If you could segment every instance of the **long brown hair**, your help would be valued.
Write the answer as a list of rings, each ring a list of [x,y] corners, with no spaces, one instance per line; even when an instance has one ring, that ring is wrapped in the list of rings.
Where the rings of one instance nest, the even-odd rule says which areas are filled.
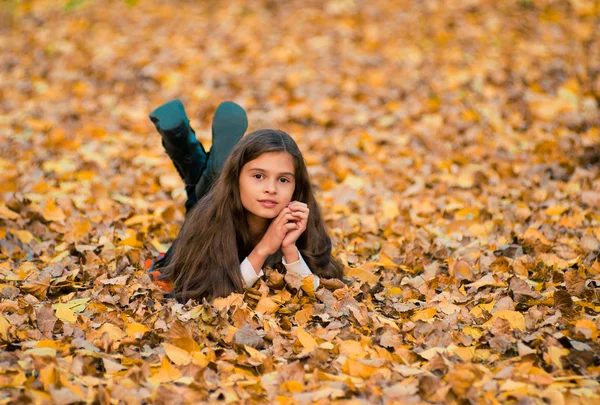
[[[210,192],[199,201],[187,215],[173,248],[167,264],[161,270],[161,280],[173,280],[173,295],[182,303],[190,299],[212,299],[243,291],[243,283],[240,271],[240,263],[254,248],[248,225],[247,215],[240,198],[239,179],[242,168],[245,164],[268,152],[288,152],[293,159],[295,171],[295,188],[292,199],[306,203],[310,211],[306,229],[297,241],[296,245],[312,272],[318,276],[328,278],[342,278],[343,266],[331,255],[332,243],[326,231],[319,207],[315,199],[304,159],[295,141],[285,131],[266,129],[253,132],[243,137],[237,144],[225,162],[223,168]],[[265,265],[282,270],[281,260],[282,254],[280,250],[266,260]]]

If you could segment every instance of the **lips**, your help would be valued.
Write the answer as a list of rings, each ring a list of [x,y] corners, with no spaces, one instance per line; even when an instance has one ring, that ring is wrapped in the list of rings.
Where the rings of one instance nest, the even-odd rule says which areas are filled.
[[[272,208],[276,206],[277,204],[277,202],[273,200],[263,199],[265,200],[259,200],[260,204],[265,207],[268,208]]]

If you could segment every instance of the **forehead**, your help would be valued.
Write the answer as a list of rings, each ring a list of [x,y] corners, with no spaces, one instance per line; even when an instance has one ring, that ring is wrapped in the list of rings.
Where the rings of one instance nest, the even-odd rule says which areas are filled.
[[[287,152],[269,152],[261,154],[261,155],[245,164],[242,170],[246,170],[259,169],[270,172],[289,172],[294,173],[294,164],[292,156]]]

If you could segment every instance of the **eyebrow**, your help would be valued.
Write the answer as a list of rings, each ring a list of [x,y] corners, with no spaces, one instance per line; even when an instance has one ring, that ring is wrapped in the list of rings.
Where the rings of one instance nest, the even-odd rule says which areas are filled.
[[[263,169],[259,168],[251,168],[248,170],[253,171],[257,171],[264,172],[266,173],[267,171]],[[282,172],[278,174],[281,175],[288,175],[295,178],[294,174],[290,172]]]

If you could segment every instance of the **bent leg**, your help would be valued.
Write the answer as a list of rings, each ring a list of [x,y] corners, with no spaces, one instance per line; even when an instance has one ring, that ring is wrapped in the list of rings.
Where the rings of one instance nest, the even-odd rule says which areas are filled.
[[[179,99],[174,99],[160,106],[150,113],[149,117],[156,127],[162,138],[162,143],[167,153],[170,157],[179,174],[185,183],[188,200],[186,203],[186,211],[192,207],[197,200],[195,191],[195,187],[202,175],[207,165],[208,156],[203,147],[197,140],[194,132],[190,125],[182,103]]]
[[[209,192],[222,168],[225,161],[239,140],[244,134],[248,127],[248,122],[245,110],[237,104],[229,101],[225,101],[219,105],[213,117],[212,130],[212,145],[209,155],[206,169],[196,185],[195,189],[196,199],[200,199]]]

